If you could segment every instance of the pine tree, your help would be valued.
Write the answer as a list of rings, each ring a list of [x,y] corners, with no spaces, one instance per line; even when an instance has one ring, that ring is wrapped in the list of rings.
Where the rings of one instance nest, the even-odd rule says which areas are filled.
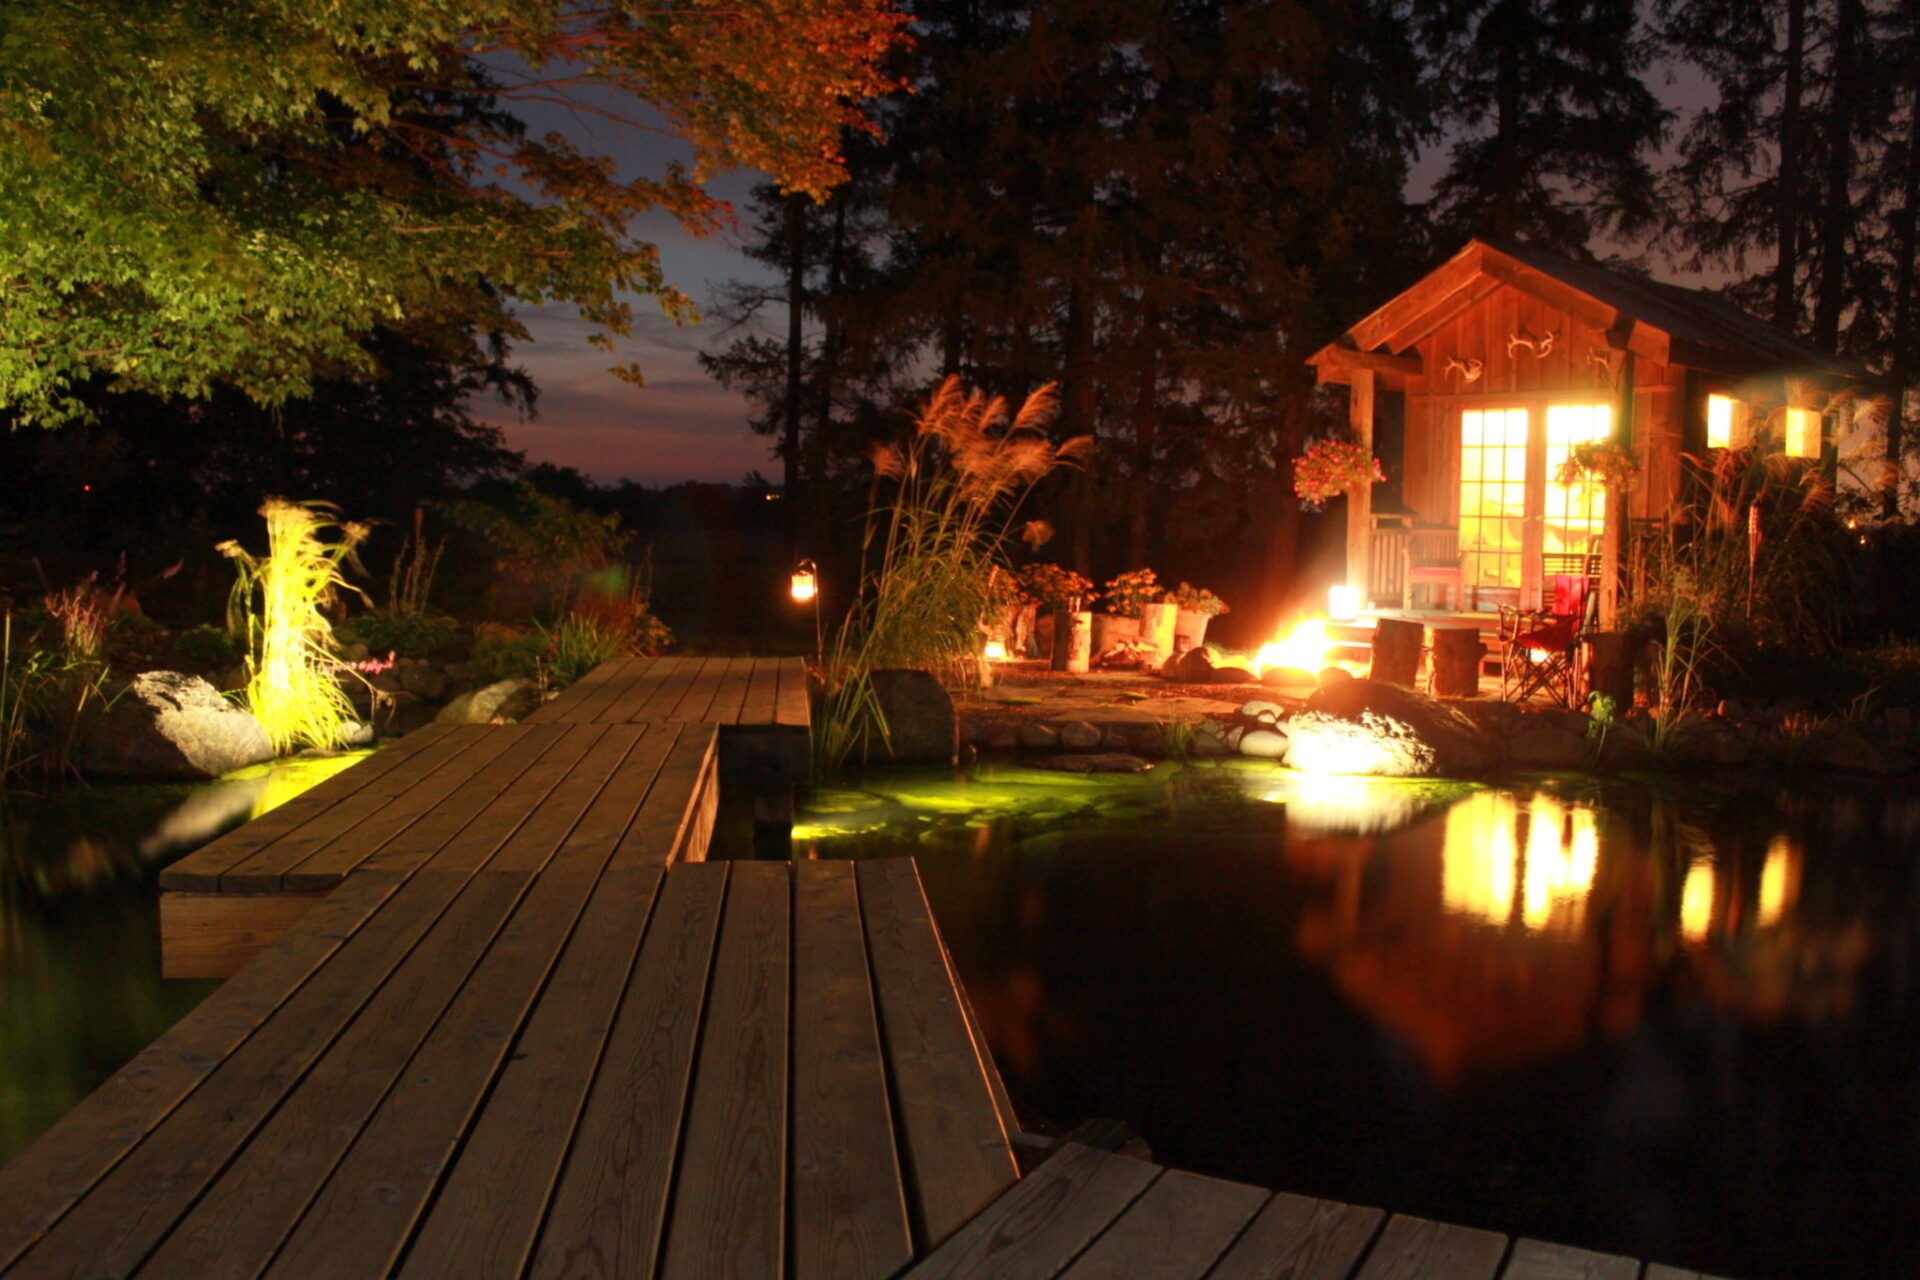
[[[1635,0],[1419,0],[1415,9],[1424,46],[1434,61],[1441,113],[1460,134],[1435,192],[1434,213],[1459,239],[1468,234],[1532,243],[1577,257],[1589,256],[1596,236],[1634,237],[1653,225],[1658,205],[1650,156],[1664,138],[1669,115],[1643,80],[1654,46],[1638,25]]]

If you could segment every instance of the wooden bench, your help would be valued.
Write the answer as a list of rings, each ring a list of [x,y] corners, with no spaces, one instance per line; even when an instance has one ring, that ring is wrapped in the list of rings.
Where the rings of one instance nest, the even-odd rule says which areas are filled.
[[[907,1273],[908,1280],[1267,1280],[1285,1276],[1300,1280],[1435,1280],[1641,1280],[1641,1265],[1635,1260],[1401,1215],[1296,1196],[1171,1169],[1067,1141],[1042,1165]],[[1695,1273],[1652,1265],[1644,1280],[1710,1280]]]
[[[606,725],[559,773],[540,771],[558,745],[531,761],[467,824],[371,858],[259,958],[0,1172],[0,1274],[7,1276],[538,1277],[619,1275],[886,1278],[956,1232],[1016,1179],[1003,1098],[969,1019],[911,861],[669,864],[692,833],[682,796],[661,781],[671,756],[654,730]]]

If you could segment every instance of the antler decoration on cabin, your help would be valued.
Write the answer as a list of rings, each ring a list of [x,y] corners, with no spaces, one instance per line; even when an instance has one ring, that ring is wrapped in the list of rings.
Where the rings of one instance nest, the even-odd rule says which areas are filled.
[[[1470,383],[1477,381],[1484,372],[1484,360],[1478,357],[1463,358],[1455,356],[1447,358],[1442,367],[1442,373],[1457,373],[1463,382]]]
[[[1601,388],[1611,388],[1613,379],[1613,352],[1604,347],[1591,347],[1586,360],[1595,370],[1596,383]]]
[[[1524,326],[1509,335],[1507,342],[1507,352],[1509,359],[1513,358],[1518,349],[1524,348],[1536,358],[1543,358],[1551,352],[1558,336],[1558,331],[1549,330],[1543,337],[1536,337]]]

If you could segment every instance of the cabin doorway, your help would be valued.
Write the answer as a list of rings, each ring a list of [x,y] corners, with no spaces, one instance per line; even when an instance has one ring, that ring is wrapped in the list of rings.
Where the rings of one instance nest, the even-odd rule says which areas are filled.
[[[1461,411],[1459,539],[1468,609],[1488,612],[1503,604],[1537,608],[1556,574],[1574,573],[1597,577],[1605,518],[1604,488],[1583,479],[1564,486],[1556,478],[1575,444],[1608,438],[1613,432],[1612,406],[1605,403],[1531,403],[1474,407]]]

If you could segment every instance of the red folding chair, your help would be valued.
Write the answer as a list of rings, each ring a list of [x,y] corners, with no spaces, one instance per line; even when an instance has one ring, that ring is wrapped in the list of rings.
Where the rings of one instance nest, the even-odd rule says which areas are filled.
[[[1500,608],[1499,634],[1502,656],[1502,699],[1522,702],[1540,692],[1569,708],[1577,706],[1583,685],[1582,642],[1589,627],[1590,584],[1586,575],[1558,574],[1552,576],[1553,602],[1551,609],[1524,611],[1505,605]]]

